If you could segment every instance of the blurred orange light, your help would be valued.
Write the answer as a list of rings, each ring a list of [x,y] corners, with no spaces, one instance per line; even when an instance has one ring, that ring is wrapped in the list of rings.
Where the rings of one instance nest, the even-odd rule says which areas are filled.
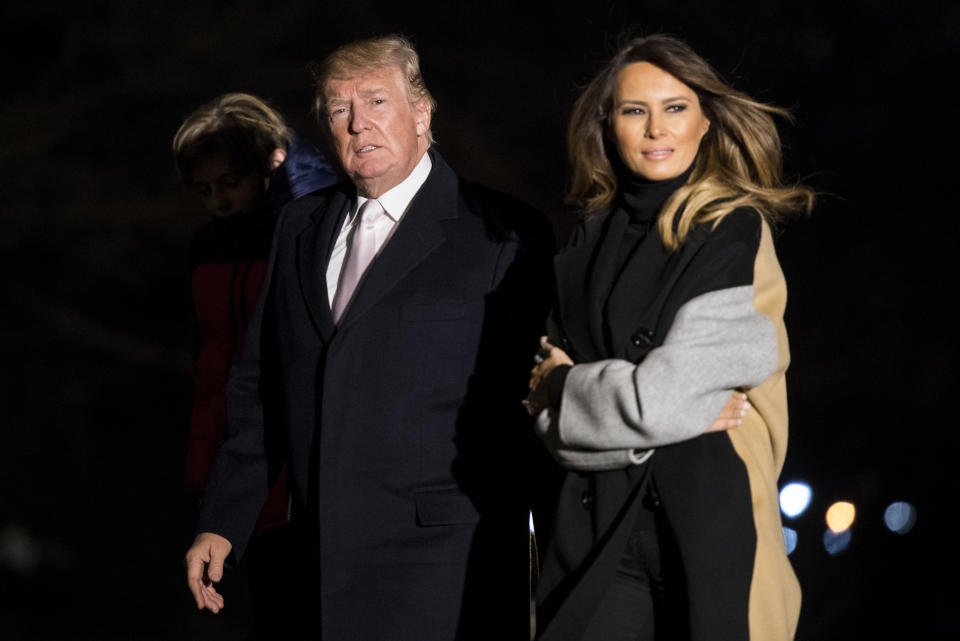
[[[830,506],[826,513],[826,522],[831,531],[836,533],[840,533],[850,528],[855,518],[855,506],[851,503],[842,501],[837,502]]]

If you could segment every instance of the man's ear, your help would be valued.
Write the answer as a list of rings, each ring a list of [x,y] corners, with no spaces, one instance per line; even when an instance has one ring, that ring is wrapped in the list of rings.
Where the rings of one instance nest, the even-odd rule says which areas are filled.
[[[417,135],[420,136],[425,135],[430,128],[432,116],[429,101],[425,99],[415,103],[416,127]]]
[[[286,150],[281,148],[276,148],[271,152],[269,164],[271,170],[274,170],[285,161],[287,154]]]

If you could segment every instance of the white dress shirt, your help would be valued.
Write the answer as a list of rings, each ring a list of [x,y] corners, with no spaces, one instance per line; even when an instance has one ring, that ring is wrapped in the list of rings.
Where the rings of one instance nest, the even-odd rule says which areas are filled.
[[[410,174],[400,183],[383,194],[377,199],[384,209],[386,215],[379,217],[376,228],[376,253],[374,259],[381,252],[408,208],[410,203],[429,175],[432,165],[428,152],[421,159]],[[357,201],[353,203],[336,240],[326,271],[328,298],[331,307],[340,283],[344,264],[353,228],[358,220],[358,210],[369,199],[358,195]],[[359,284],[354,291],[354,297],[359,289]]]

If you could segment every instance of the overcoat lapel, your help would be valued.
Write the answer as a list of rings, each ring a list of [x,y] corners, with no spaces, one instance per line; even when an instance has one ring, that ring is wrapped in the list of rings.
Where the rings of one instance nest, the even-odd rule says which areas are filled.
[[[408,207],[393,235],[370,265],[340,323],[340,328],[345,328],[360,318],[373,307],[392,289],[444,242],[445,235],[439,221],[457,217],[458,187],[456,176],[437,154],[431,154],[433,165],[429,176]]]
[[[612,358],[631,358],[628,348],[634,339],[642,340],[649,349],[661,343],[669,326],[661,317],[668,297],[673,292],[676,281],[684,272],[681,265],[691,260],[701,243],[698,237],[690,238],[681,249],[673,252],[664,249],[655,225],[651,226],[642,243],[656,245],[655,250],[635,250],[620,270],[614,273],[619,244],[629,222],[625,213],[616,212],[601,220],[588,220],[581,230],[581,238],[555,259],[561,324],[573,346],[576,361],[591,361]]]
[[[313,324],[324,342],[328,341],[334,332],[335,327],[329,302],[327,285],[325,276],[330,254],[339,231],[346,216],[353,198],[349,185],[344,185],[344,189],[335,191],[326,205],[317,209],[311,216],[311,222],[297,237],[297,260],[300,288]]]
[[[614,281],[613,269],[616,256],[616,247],[610,250],[605,239],[615,239],[618,244],[628,222],[627,216],[606,213],[585,222],[569,247],[555,259],[555,267],[561,323],[573,349],[575,361],[595,361],[610,357],[605,339],[603,316],[603,306]],[[604,284],[597,288],[597,283]]]

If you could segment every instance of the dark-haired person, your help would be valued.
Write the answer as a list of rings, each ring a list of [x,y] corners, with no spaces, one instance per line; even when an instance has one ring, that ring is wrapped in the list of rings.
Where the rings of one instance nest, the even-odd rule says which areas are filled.
[[[550,304],[552,234],[545,218],[513,199],[459,178],[432,146],[433,100],[420,72],[418,54],[404,38],[391,36],[349,43],[333,52],[317,69],[315,109],[348,180],[285,207],[274,240],[264,293],[252,319],[244,352],[231,373],[228,405],[231,434],[219,451],[194,543],[186,555],[188,583],[199,605],[218,612],[224,602],[216,587],[227,554],[242,555],[269,480],[265,427],[281,426],[284,457],[289,467],[295,528],[303,528],[302,566],[304,570],[303,639],[379,641],[529,640],[529,456],[538,452],[546,458],[517,399],[524,394],[527,362]]]
[[[186,488],[199,498],[209,478],[217,452],[227,433],[226,387],[229,370],[239,355],[248,323],[263,284],[270,242],[279,209],[291,200],[336,182],[335,171],[315,146],[295,135],[278,112],[255,95],[228,92],[194,110],[183,122],[172,141],[176,170],[187,189],[198,197],[213,218],[196,233],[188,254],[198,338],[194,366],[194,394],[187,450]],[[257,522],[255,540],[245,566],[254,610],[254,638],[271,638],[284,620],[276,614],[285,590],[284,566],[288,544],[288,498],[285,474],[278,472],[269,496],[262,505]]]
[[[686,44],[670,36],[654,35],[629,41],[604,67],[577,100],[567,136],[573,175],[567,201],[585,218],[555,262],[558,303],[531,378],[527,406],[538,415],[538,430],[551,453],[566,469],[545,554],[539,588],[538,631],[542,640],[741,639],[768,641],[793,638],[799,612],[800,589],[786,555],[778,508],[776,480],[784,460],[787,438],[785,374],[789,358],[783,315],[787,291],[774,249],[769,225],[789,212],[810,210],[812,191],[782,183],[780,143],[772,116],[787,114],[731,88]],[[736,422],[738,393],[748,396],[741,423]]]

